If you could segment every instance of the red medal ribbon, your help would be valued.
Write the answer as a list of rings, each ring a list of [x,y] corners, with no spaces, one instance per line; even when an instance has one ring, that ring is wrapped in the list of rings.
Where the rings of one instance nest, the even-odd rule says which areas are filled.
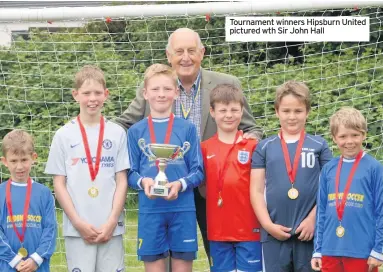
[[[343,161],[343,156],[340,157],[337,168],[336,175],[335,195],[336,201],[336,209],[339,222],[340,221],[342,221],[345,206],[347,197],[348,194],[350,189],[353,177],[362,157],[364,151],[360,151],[357,155],[354,162],[347,180],[345,188],[343,192],[341,203],[339,203],[339,191],[340,177],[340,173]]]
[[[303,129],[301,132],[298,144],[296,149],[293,168],[291,167],[291,163],[287,145],[283,137],[283,134],[281,129],[280,133],[281,143],[286,167],[289,178],[292,185],[295,183],[296,174],[297,174],[298,165],[304,141],[305,136],[305,132]]]
[[[171,137],[174,120],[174,116],[172,113],[169,118],[169,120],[165,138],[164,144],[169,144],[170,138]],[[150,114],[148,117],[149,132],[150,134],[151,143],[156,143],[156,139],[154,129],[153,120]]]
[[[227,153],[223,158],[225,158],[225,161],[223,161],[222,165],[219,165],[219,160],[221,157],[219,153],[220,152],[218,152],[216,161],[218,170],[218,180],[217,187],[220,200],[222,198],[221,195],[221,194],[223,187],[223,181],[229,167],[225,167],[226,163],[226,161],[229,157],[230,154],[234,148],[237,141],[239,137],[243,135],[243,132],[239,130],[240,131],[237,131],[234,141],[232,145]],[[218,137],[218,135],[215,136]]]
[[[90,174],[92,183],[95,180],[98,173],[101,159],[101,155],[103,139],[104,135],[105,123],[103,116],[100,117],[100,129],[98,141],[97,148],[95,167],[93,167],[92,157],[91,156],[89,144],[86,133],[85,129],[80,119],[80,116],[77,116],[77,120],[79,124],[83,142],[86,154],[87,161]]]
[[[11,222],[13,226],[13,228],[17,236],[21,243],[22,244],[23,244],[25,236],[26,226],[28,214],[30,203],[32,184],[31,178],[29,177],[27,181],[27,186],[26,197],[24,205],[23,218],[22,226],[22,230],[21,234],[19,233],[15,223],[13,219],[12,203],[11,196],[11,179],[9,179],[7,184],[6,191],[6,203]]]

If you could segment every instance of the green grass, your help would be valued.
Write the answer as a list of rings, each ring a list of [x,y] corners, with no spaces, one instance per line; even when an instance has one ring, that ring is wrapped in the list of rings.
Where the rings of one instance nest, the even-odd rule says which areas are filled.
[[[125,256],[125,267],[127,272],[133,271],[144,271],[143,262],[138,261],[136,253],[137,239],[137,211],[127,211],[125,219],[126,231],[124,236]],[[56,243],[56,250],[51,259],[51,272],[67,272],[66,260],[65,255],[65,246],[64,239],[62,235],[62,211],[57,209],[57,219],[59,227],[58,231],[58,235]],[[193,271],[208,271],[209,268],[206,255],[204,251],[201,235],[198,235],[199,241],[198,240],[199,247],[198,256],[197,260],[193,262]]]

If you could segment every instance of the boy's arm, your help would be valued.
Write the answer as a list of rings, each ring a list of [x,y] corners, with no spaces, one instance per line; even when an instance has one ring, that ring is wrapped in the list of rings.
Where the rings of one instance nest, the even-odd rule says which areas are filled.
[[[43,216],[41,223],[43,231],[40,240],[39,244],[35,252],[31,254],[30,258],[32,258],[39,267],[44,260],[50,258],[54,252],[56,243],[57,227],[56,221],[55,210],[54,198],[49,190],[46,190],[46,193],[44,194],[43,211],[44,211]]]
[[[7,262],[10,266],[10,267],[14,268],[22,261],[22,257],[15,252],[13,252],[8,239],[5,235],[3,230],[1,226],[0,227],[0,260]]]
[[[273,223],[269,215],[264,197],[265,179],[265,169],[260,168],[251,170],[250,193],[250,198],[252,206],[257,217],[260,223],[265,230],[274,237],[279,240],[283,241],[291,237],[290,233],[291,229],[284,226]]]
[[[123,170],[116,173],[116,190],[113,199],[112,210],[107,222],[100,228],[100,234],[94,242],[95,243],[103,243],[109,241],[112,237],[114,231],[117,225],[119,217],[123,211],[126,198],[128,185],[127,184],[127,179],[126,170]]]
[[[375,208],[374,212],[376,216],[376,225],[375,223],[376,229],[374,246],[371,251],[370,256],[380,261],[383,261],[383,249],[382,251],[383,245],[383,167],[380,163],[379,166],[375,168],[372,175],[374,190],[373,189],[374,199],[374,208]]]
[[[61,207],[72,224],[79,232],[82,238],[88,242],[92,244],[100,232],[96,228],[84,221],[82,219],[78,214],[75,208],[66,186],[66,177],[57,175],[53,179],[54,185],[54,189],[55,195]]]
[[[325,216],[328,195],[327,190],[327,179],[326,168],[321,171],[321,173],[319,181],[319,187],[317,195],[317,199],[316,220],[316,224],[314,236],[314,247],[313,258],[321,258],[322,256],[321,252],[322,250],[321,245],[322,247],[323,232],[324,228]]]
[[[130,170],[128,174],[128,183],[129,187],[135,190],[142,190],[141,183],[141,182],[143,178],[140,174],[139,172],[140,166],[140,159],[141,151],[138,145],[138,139],[134,136],[134,132],[130,129],[127,133],[128,138],[127,140],[128,150],[130,165]]]
[[[182,192],[189,188],[193,189],[202,183],[204,179],[203,161],[202,156],[199,137],[198,137],[196,129],[194,125],[190,127],[189,141],[190,139],[190,148],[188,152],[184,155],[185,162],[189,170],[189,172],[187,176],[179,179],[182,185],[181,193]]]

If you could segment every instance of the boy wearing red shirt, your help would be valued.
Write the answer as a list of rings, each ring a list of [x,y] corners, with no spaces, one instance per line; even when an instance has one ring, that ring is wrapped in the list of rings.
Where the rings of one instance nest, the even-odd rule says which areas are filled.
[[[201,144],[204,162],[206,179],[207,216],[208,238],[210,242],[211,272],[246,271],[262,271],[262,252],[260,240],[260,226],[250,203],[250,183],[251,161],[252,154],[256,146],[256,140],[243,138],[243,133],[238,128],[243,112],[244,99],[242,91],[230,84],[221,84],[212,90],[210,96],[210,112],[217,125],[217,134]]]

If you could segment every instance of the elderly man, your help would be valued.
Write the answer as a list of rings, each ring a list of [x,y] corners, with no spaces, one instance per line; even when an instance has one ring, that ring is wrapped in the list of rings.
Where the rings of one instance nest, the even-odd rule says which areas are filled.
[[[229,75],[205,70],[201,67],[201,63],[204,56],[205,49],[201,42],[199,35],[193,30],[186,28],[179,28],[170,35],[166,49],[166,53],[168,61],[175,70],[177,74],[179,82],[180,95],[173,106],[173,111],[176,116],[187,119],[195,125],[201,140],[206,140],[211,137],[216,133],[216,125],[209,113],[210,104],[209,99],[209,93],[217,84],[233,84],[240,88],[240,82],[236,77]],[[149,107],[144,98],[141,90],[142,86],[137,90],[136,97],[129,106],[127,110],[118,118],[115,121],[127,129],[136,122],[148,116],[149,112]],[[210,257],[209,248],[209,244],[207,238],[206,215],[206,202],[198,190],[194,190],[197,219],[200,228],[204,243],[206,254]],[[262,133],[255,125],[255,121],[251,113],[248,103],[246,101],[243,116],[239,128],[245,132],[244,138],[252,138],[261,139]]]

